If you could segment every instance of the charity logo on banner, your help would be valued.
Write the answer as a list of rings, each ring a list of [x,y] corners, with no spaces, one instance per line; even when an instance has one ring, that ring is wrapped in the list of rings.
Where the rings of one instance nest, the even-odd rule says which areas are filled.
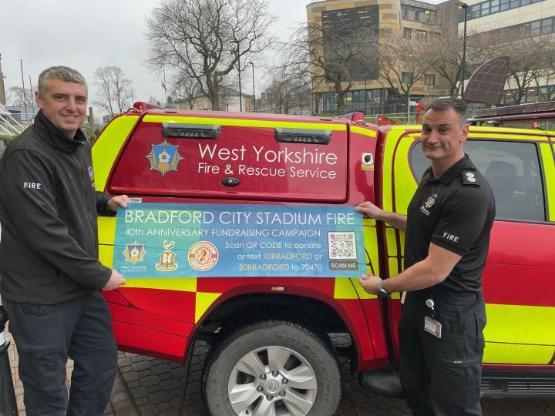
[[[364,242],[362,230],[362,216],[351,207],[310,206],[175,204],[132,203],[125,209],[118,210],[117,216],[114,267],[128,278],[185,277],[266,277],[270,276],[293,277],[357,277],[366,271]]]

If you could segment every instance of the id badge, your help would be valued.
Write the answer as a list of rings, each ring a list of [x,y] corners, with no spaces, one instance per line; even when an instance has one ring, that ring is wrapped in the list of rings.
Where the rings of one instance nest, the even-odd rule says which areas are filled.
[[[428,316],[425,316],[425,319],[424,330],[434,336],[440,339],[441,339],[442,329],[442,324],[438,321],[435,320]]]

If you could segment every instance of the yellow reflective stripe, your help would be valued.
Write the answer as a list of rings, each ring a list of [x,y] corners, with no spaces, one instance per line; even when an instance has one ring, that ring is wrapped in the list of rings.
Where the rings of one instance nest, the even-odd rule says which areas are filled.
[[[391,129],[387,134],[385,142],[383,161],[382,186],[383,191],[382,194],[383,208],[387,211],[393,211],[393,203],[392,194],[393,196],[392,185],[393,159],[395,148],[400,136],[404,133],[404,129]]]
[[[98,218],[97,216],[98,234],[99,244],[109,244],[113,245],[115,243],[116,221],[116,217],[111,217],[99,216]]]
[[[109,175],[115,160],[120,150],[139,118],[139,115],[122,115],[112,120],[94,143],[92,150],[93,164],[95,179],[95,190],[103,192],[106,186]]]
[[[540,365],[544,365],[549,364],[553,356],[554,350],[553,346],[521,345],[498,343],[494,343],[486,342],[483,361],[484,363],[493,364],[499,363],[504,364],[517,364]]]
[[[392,256],[396,256],[398,253],[397,249],[396,236],[396,231],[393,227],[389,226],[386,226],[386,234],[387,250],[389,255]]]
[[[549,144],[542,143],[539,147],[540,147],[540,151],[543,161],[543,165],[545,173],[546,182],[548,209],[549,209],[548,216],[549,221],[555,221],[555,161],[553,155],[555,151],[555,147],[550,148]]]
[[[103,245],[99,245],[99,259],[101,263],[105,266],[109,268],[112,268],[113,264],[114,252],[114,246]]]
[[[399,143],[397,148],[396,157],[394,163],[395,194],[396,212],[400,214],[406,215],[409,203],[417,188],[417,183],[413,176],[409,162],[410,158],[409,155],[410,149],[415,140],[404,136]]]
[[[389,275],[392,276],[398,275],[400,271],[398,267],[398,262],[396,257],[389,257],[388,259],[388,263]]]
[[[548,138],[545,136],[534,136],[511,134],[507,134],[507,132],[499,133],[492,133],[470,132],[468,137],[473,140],[488,140],[492,139],[499,140],[511,140],[520,141],[543,142],[547,142]]]
[[[346,125],[344,124],[297,122],[291,122],[268,120],[235,119],[227,118],[192,117],[187,116],[167,115],[147,115],[143,118],[143,122],[156,123],[175,123],[198,124],[213,124],[225,126],[244,127],[279,128],[293,128],[319,130],[346,131]]]
[[[357,291],[355,289],[355,285],[360,284],[355,280],[359,279],[351,278],[335,278],[334,285],[334,299],[358,299]]]
[[[373,271],[375,275],[380,275],[379,263],[378,240],[377,235],[377,231],[375,227],[364,227],[363,232],[366,252],[372,265],[372,269],[369,264],[366,269],[369,273]],[[365,259],[368,261],[368,258]]]
[[[216,293],[196,292],[195,309],[195,323],[197,323],[206,311],[217,299],[222,293]]]
[[[362,135],[369,137],[375,138],[377,135],[376,131],[370,129],[352,125],[351,127],[351,131],[354,133]]]
[[[486,309],[488,322],[484,332],[486,340],[490,342],[522,344],[538,344],[555,346],[555,307],[524,306],[518,305],[487,304]]]
[[[167,290],[189,292],[196,292],[197,286],[197,277],[187,277],[185,278],[143,278],[127,279],[125,286],[127,288],[143,288]]]

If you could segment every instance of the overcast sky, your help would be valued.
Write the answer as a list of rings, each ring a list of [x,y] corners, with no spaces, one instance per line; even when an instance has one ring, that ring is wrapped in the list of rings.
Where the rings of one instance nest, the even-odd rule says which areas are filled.
[[[2,70],[5,77],[6,93],[11,86],[21,86],[20,60],[23,60],[24,85],[29,88],[29,75],[35,89],[40,71],[52,65],[66,65],[79,70],[88,81],[90,102],[94,100],[96,93],[93,83],[95,69],[101,66],[119,66],[133,83],[136,99],[145,101],[151,96],[163,101],[164,96],[160,76],[150,71],[146,64],[149,48],[146,36],[145,17],[159,4],[158,0],[0,0],[0,49]],[[307,0],[269,0],[271,12],[277,19],[272,32],[283,40],[287,39],[297,23],[306,20],[306,5],[311,2]],[[248,77],[243,88],[246,93],[252,93],[251,81]],[[261,75],[256,75],[257,83],[263,84],[264,80]],[[257,86],[257,95],[261,92]]]

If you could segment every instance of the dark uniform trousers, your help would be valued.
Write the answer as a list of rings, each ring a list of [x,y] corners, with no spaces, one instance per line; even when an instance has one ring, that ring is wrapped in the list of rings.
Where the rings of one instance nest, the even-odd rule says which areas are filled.
[[[481,367],[484,345],[483,330],[486,321],[484,303],[481,293],[465,292],[455,292],[447,289],[441,291],[408,293],[399,325],[400,349],[400,371],[402,385],[407,403],[415,416],[460,416],[481,415],[480,395]],[[435,311],[432,318],[442,323],[442,337],[438,338],[424,330],[424,316],[432,316],[432,311],[424,302],[429,298],[433,298]]]
[[[10,329],[15,341],[20,358],[19,363],[19,374],[24,386],[24,400],[27,416],[98,416],[103,415],[108,402],[116,371],[117,350],[112,332],[109,311],[106,303],[98,291],[89,295],[65,302],[51,305],[18,303],[4,300],[4,304],[8,312]],[[66,365],[69,356],[74,362],[69,399],[66,384]]]

